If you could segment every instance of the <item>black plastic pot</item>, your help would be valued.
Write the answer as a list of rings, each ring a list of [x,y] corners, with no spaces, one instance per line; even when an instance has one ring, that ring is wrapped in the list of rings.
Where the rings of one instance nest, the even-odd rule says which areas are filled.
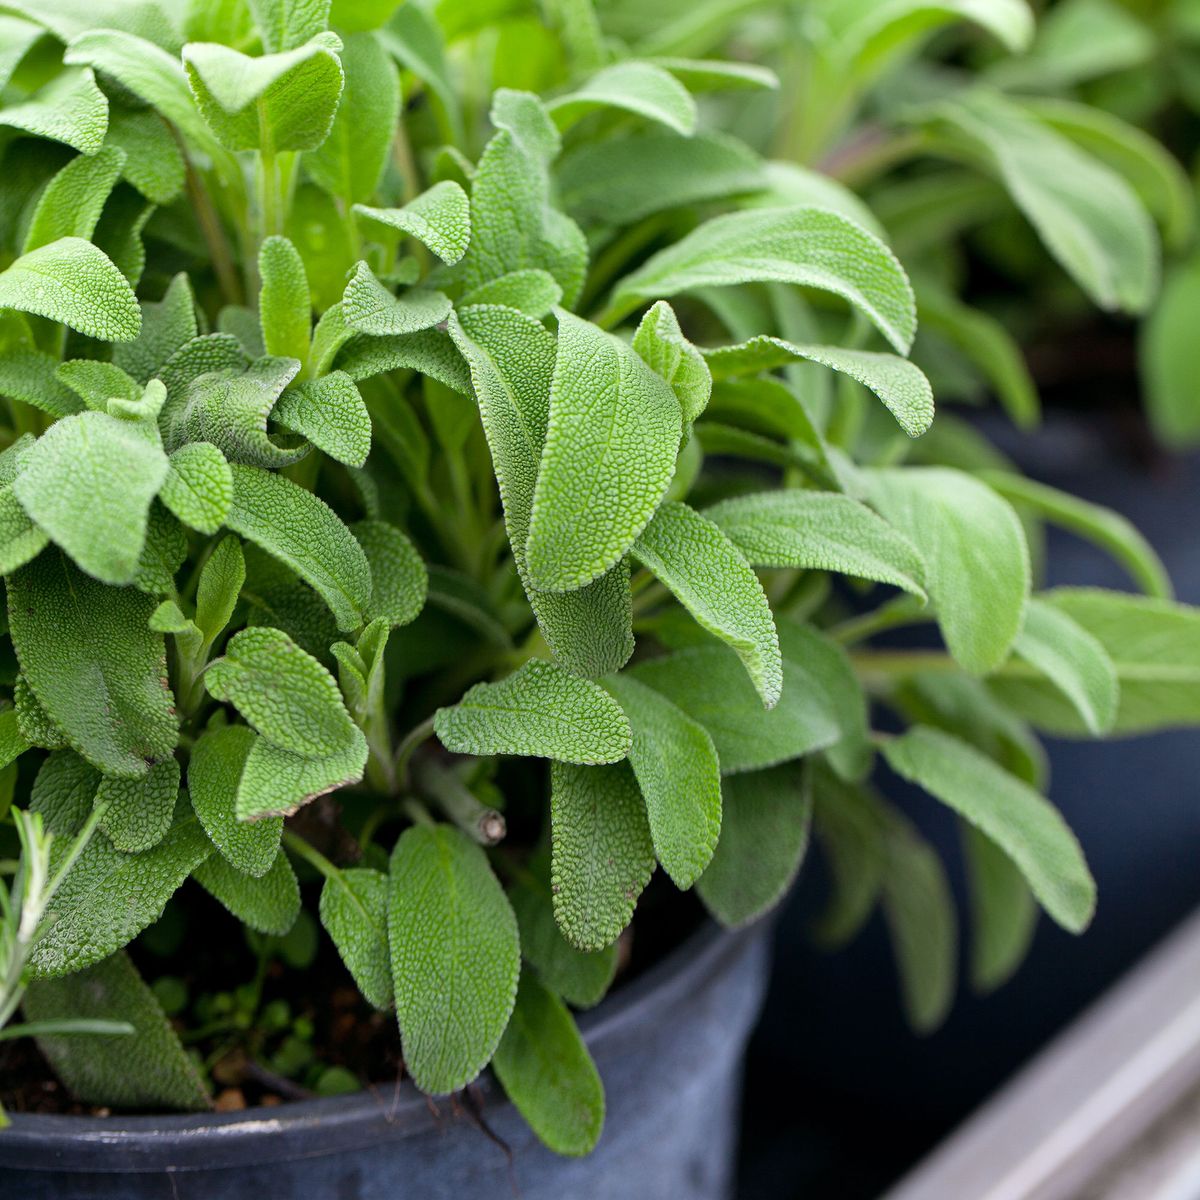
[[[603,1137],[591,1157],[569,1161],[544,1150],[490,1078],[481,1081],[481,1115],[494,1140],[445,1100],[432,1105],[410,1087],[227,1114],[96,1118],[18,1114],[0,1138],[0,1196],[28,1200],[92,1200],[96,1198],[179,1200],[486,1200],[518,1194],[524,1200],[625,1200],[636,1196],[724,1200],[730,1193],[744,1045],[762,1001],[767,963],[767,930],[762,926],[732,934],[708,925],[652,969],[581,1019],[582,1029],[606,1085],[607,1113]]]

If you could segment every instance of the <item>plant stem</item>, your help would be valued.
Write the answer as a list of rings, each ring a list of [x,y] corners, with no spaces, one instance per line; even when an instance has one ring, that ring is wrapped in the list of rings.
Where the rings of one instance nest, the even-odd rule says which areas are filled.
[[[340,875],[338,868],[306,840],[290,829],[285,828],[282,833],[283,843],[290,851],[313,867],[326,879],[337,879]]]
[[[229,244],[209,195],[186,153],[184,157],[188,192],[197,220],[210,254],[214,270],[225,302],[234,305],[243,303],[244,296]]]
[[[410,759],[417,748],[434,733],[434,716],[431,715],[408,732],[398,745],[394,760],[395,774],[398,788],[402,790],[407,787],[409,775],[408,767]]]

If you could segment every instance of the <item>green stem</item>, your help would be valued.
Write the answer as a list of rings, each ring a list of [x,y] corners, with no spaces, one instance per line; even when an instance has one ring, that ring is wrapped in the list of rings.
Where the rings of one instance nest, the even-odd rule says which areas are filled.
[[[285,828],[282,833],[283,844],[294,854],[305,861],[327,879],[337,879],[341,876],[338,868],[306,840],[290,829]]]
[[[398,786],[401,790],[407,787],[409,774],[408,767],[412,756],[416,749],[433,734],[435,717],[431,715],[407,733],[397,748],[394,760],[394,768]]]

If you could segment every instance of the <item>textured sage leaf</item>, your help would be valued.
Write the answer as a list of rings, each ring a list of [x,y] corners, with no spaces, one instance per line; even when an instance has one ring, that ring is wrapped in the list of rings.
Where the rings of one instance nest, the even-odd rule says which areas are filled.
[[[658,56],[649,61],[669,72],[678,79],[693,93],[714,91],[777,90],[781,84],[778,76],[770,68],[754,63],[716,59],[697,59],[668,56]]]
[[[551,808],[552,842],[551,883],[555,917],[566,940],[582,951],[597,951],[614,942],[630,921],[639,896],[654,872],[655,854],[644,803],[631,767],[627,764],[593,767],[554,762],[551,766]]]
[[[696,889],[708,910],[726,926],[735,928],[749,923],[776,905],[795,879],[807,849],[812,811],[812,794],[804,771],[796,764],[787,763],[761,772],[738,775],[725,781],[721,835],[711,862],[697,881]]]
[[[187,276],[180,273],[172,279],[161,301],[141,304],[141,327],[135,341],[116,344],[113,350],[113,363],[143,385],[159,374],[173,356],[197,336],[198,330],[194,297]]]
[[[658,861],[679,889],[689,889],[709,864],[722,826],[722,794],[720,766],[712,740],[706,731],[661,694],[629,676],[617,675],[605,680],[605,687],[615,696],[629,720],[633,738],[628,757],[645,802],[650,831]]]
[[[428,573],[419,553],[404,533],[386,521],[370,520],[357,523],[351,530],[367,555],[372,577],[372,595],[365,614],[369,620],[384,618],[390,626],[403,626],[413,621],[424,606],[429,584]]]
[[[882,751],[892,769],[955,810],[1003,849],[1021,870],[1039,902],[1056,922],[1072,932],[1080,932],[1089,924],[1095,907],[1095,885],[1078,844],[1057,810],[1038,793],[967,744],[939,730],[919,726],[883,744]]]
[[[16,497],[11,484],[0,488],[0,574],[9,575],[36,557],[50,543],[47,534],[34,524]]]
[[[271,411],[271,418],[302,436],[331,457],[352,466],[360,466],[365,462],[371,448],[371,418],[355,383],[343,371],[335,371],[320,378],[302,383],[285,391]]]
[[[66,71],[40,90],[36,98],[3,107],[0,111],[0,125],[39,137],[64,143],[86,155],[95,154],[103,144],[108,120],[108,101],[97,85],[91,70],[85,69],[80,71]]]
[[[140,383],[114,363],[97,360],[81,359],[67,361],[60,364],[56,372],[57,378],[74,392],[84,403],[88,409],[101,412],[108,412],[108,401],[115,398],[135,402],[143,396],[144,388]]]
[[[507,1095],[541,1141],[556,1154],[582,1156],[595,1147],[603,1127],[605,1103],[602,1081],[566,1005],[527,969],[521,975],[514,1008],[492,1065]]]
[[[329,27],[330,0],[247,0],[266,52],[275,53],[294,49]]]
[[[202,115],[220,143],[230,150],[268,149],[274,151],[312,150],[321,144],[328,135],[341,94],[344,76],[337,53],[343,44],[335,34],[323,31],[296,48],[252,59],[232,48],[214,43],[191,43],[184,49],[183,60],[189,86]]]
[[[18,675],[13,687],[13,700],[18,722],[18,727],[23,737],[33,745],[52,750],[64,749],[70,744],[63,730],[52,719],[38,700],[23,673]]]
[[[133,582],[135,587],[153,597],[172,595],[175,590],[175,576],[187,556],[187,537],[182,526],[157,500],[151,507],[145,546],[141,555]]]
[[[558,310],[559,329],[546,435],[533,500],[527,548],[528,570],[535,586],[552,592],[581,588],[616,565],[638,537],[663,496],[674,472],[681,433],[681,405],[672,390],[627,344],[563,310]]]
[[[767,709],[777,703],[783,684],[782,658],[770,606],[757,577],[737,548],[717,526],[687,506],[676,502],[663,502],[634,545],[633,554],[666,585],[703,628],[731,646],[742,660]]]
[[[389,881],[387,875],[377,870],[359,867],[339,870],[335,877],[327,878],[322,888],[319,905],[320,919],[364,997],[377,1009],[389,1009],[393,1003],[393,989],[387,927]]]
[[[906,468],[875,471],[870,478],[871,498],[887,520],[912,542],[926,562],[925,586],[937,610],[939,624],[951,654],[969,672],[983,674],[1001,664],[1020,630],[1030,586],[1029,554],[1022,527],[1010,505],[994,491],[964,473],[944,468]]]
[[[998,94],[979,92],[936,106],[935,127],[944,128],[982,158],[1003,182],[1013,199],[1037,231],[1048,250],[1100,308],[1140,313],[1150,305],[1158,286],[1160,249],[1152,220],[1129,185],[1115,172]]]
[[[1156,551],[1129,520],[1114,510],[1084,500],[1039,482],[1008,471],[986,470],[979,475],[991,488],[1014,504],[1030,508],[1047,520],[1101,547],[1120,563],[1142,590],[1152,597],[1171,599],[1173,590],[1167,571]]]
[[[371,594],[370,569],[362,549],[335,513],[316,496],[281,476],[254,467],[234,465],[234,497],[226,525],[287,565],[320,594],[336,618],[339,629],[351,630],[363,625]]]
[[[206,402],[212,400],[215,427],[221,431],[223,441],[231,431],[221,407],[229,397],[223,385],[248,373],[255,362],[267,364],[291,363],[295,360],[250,360],[235,336],[218,333],[195,336],[178,348],[155,373],[167,388],[167,395],[160,421],[166,447],[171,452],[190,437],[185,420],[189,407],[195,404],[196,440],[203,440],[203,427],[207,419]],[[264,446],[260,426],[266,421],[258,415],[260,409],[269,409],[269,396],[260,395],[265,389],[243,380],[233,388],[233,411],[241,420],[236,422],[239,449],[249,450],[251,442],[256,452],[282,461],[285,455],[276,447]],[[257,368],[260,373],[265,370],[265,365]]]
[[[886,406],[906,433],[914,438],[925,432],[933,420],[934,406],[932,389],[922,370],[906,360],[891,354],[845,349],[834,346],[801,345],[770,336],[761,335],[739,345],[705,351],[705,357],[715,379],[757,373],[798,361],[815,362],[846,375],[871,390]]]
[[[354,206],[355,213],[367,220],[415,238],[448,264],[457,263],[466,253],[471,236],[470,201],[460,185],[452,181],[444,181],[436,184],[401,208],[382,209],[360,204]]]
[[[159,205],[168,204],[179,196],[185,185],[185,164],[181,150],[171,131],[157,113],[151,110],[120,109],[111,112],[106,143],[122,151],[125,156],[120,175],[147,200]]]
[[[503,754],[530,755],[571,763],[592,764],[618,762],[628,754],[631,742],[630,724],[618,705],[598,684],[577,677],[551,663],[534,658],[497,683],[479,683],[470,688],[456,705],[437,710],[434,729],[444,746],[452,752],[479,755]]]
[[[445,41],[450,33],[442,33],[460,10],[456,7],[439,11],[436,15],[420,6],[401,4],[378,34],[386,49],[402,67],[410,71],[427,85],[435,109],[439,111],[450,140],[456,143],[462,139],[462,120],[458,92],[451,78],[447,62]]]
[[[107,805],[100,827],[116,849],[132,853],[146,850],[158,844],[170,829],[179,791],[180,769],[176,759],[171,757],[152,764],[144,778],[130,779],[112,776],[102,776],[95,798],[96,806]]]
[[[94,155],[75,158],[53,177],[42,192],[29,223],[22,251],[26,253],[64,237],[91,238],[106,201],[119,176],[125,160],[124,152],[112,146],[104,146]]]
[[[125,1107],[203,1111],[211,1105],[205,1085],[151,991],[125,953],[117,953],[84,971],[64,978],[32,981],[23,998],[23,1013],[28,1022],[45,1022],[77,1018],[81,1012],[92,1018],[126,1022],[135,1028],[132,1035],[42,1036],[37,1043],[58,1077],[81,1102]]]
[[[22,470],[11,487],[31,519],[88,573],[109,584],[128,584],[134,579],[145,542],[150,505],[168,475],[168,461],[156,434],[148,438],[136,423],[98,412],[88,412],[60,419],[37,441],[24,458]]]
[[[1043,594],[1040,598],[1070,619],[1103,647],[1114,667],[1119,685],[1119,705],[1111,733],[1128,734],[1193,725],[1200,717],[1200,609],[1172,602],[1095,589],[1062,588]],[[1005,670],[989,681],[989,689],[1006,704],[1047,732],[1077,736],[1089,731],[1075,708],[1052,683],[1023,671],[1018,677]]]
[[[68,974],[91,966],[123,947],[160,916],[168,900],[212,848],[198,822],[189,813],[178,818],[170,831],[155,847],[134,855],[115,849],[105,837],[92,837],[63,881],[46,913],[53,921],[33,950],[29,963],[35,977],[52,977]]]
[[[650,367],[670,384],[679,402],[685,427],[696,420],[707,405],[712,392],[712,377],[700,352],[683,335],[674,311],[665,301],[660,301],[648,310],[633,339],[633,348]]]
[[[1102,644],[1082,627],[1059,609],[1033,596],[1028,603],[1023,628],[1013,646],[1016,654],[1046,676],[1071,703],[1091,733],[1098,736],[1111,728],[1116,717],[1119,700],[1119,684],[1114,664]]]
[[[826,209],[800,206],[746,210],[713,218],[673,245],[661,251],[617,284],[609,307],[609,319],[624,315],[646,299],[668,297],[687,291],[760,281],[796,284],[838,294],[866,316],[899,353],[908,353],[915,330],[915,302],[910,284],[895,257],[880,240],[851,221]]]
[[[996,989],[1013,975],[1028,951],[1036,926],[1038,911],[1037,903],[1020,870],[1001,848],[972,825],[963,822],[962,827],[964,855],[968,870],[971,923],[970,968],[972,986],[978,991],[986,993]]]
[[[464,395],[470,394],[471,388],[469,373],[462,357],[448,334],[439,329],[429,329],[410,334],[378,338],[365,335],[353,335],[344,344],[344,349],[335,360],[336,365],[357,382],[377,375],[396,370],[411,370],[419,372]]]
[[[317,797],[361,781],[368,756],[368,745],[361,731],[355,726],[347,746],[331,754],[318,757],[296,754],[260,736],[251,749],[239,784],[234,813],[239,821],[258,821],[266,817],[291,814]]]
[[[0,24],[0,45],[4,46],[0,54],[0,88],[6,87],[15,71],[25,56],[33,46],[45,33],[41,25],[14,15],[5,15]]]
[[[15,709],[9,708],[0,713],[0,766],[6,767],[31,746],[21,730],[20,723]]]
[[[660,67],[647,62],[625,61],[606,66],[571,92],[550,102],[547,109],[560,129],[567,129],[590,112],[600,108],[617,108],[639,115],[684,135],[692,134],[697,120],[696,105],[687,89],[672,74]]]
[[[1192,336],[1192,319],[1200,300],[1200,266],[1193,260],[1178,265],[1168,271],[1161,294],[1142,328],[1139,352],[1139,364],[1148,413],[1158,436],[1174,447],[1191,447],[1200,435],[1200,412],[1194,403],[1192,381],[1195,377],[1197,358],[1200,349]]]
[[[246,576],[244,555],[237,537],[230,535],[223,538],[213,549],[200,574],[196,599],[196,622],[204,638],[206,647],[212,644],[231,618]]]
[[[80,411],[82,406],[57,372],[68,364],[60,364],[50,356],[29,348],[11,347],[0,358],[0,394],[33,406],[56,417],[66,416]]]
[[[319,147],[305,154],[304,165],[311,178],[332,196],[350,204],[369,200],[374,193],[386,166],[400,110],[400,86],[395,66],[378,38],[361,31],[347,36],[340,58],[345,75],[345,87],[329,134]]]
[[[294,358],[304,362],[308,357],[312,317],[308,282],[303,262],[294,245],[285,237],[273,236],[265,239],[259,249],[258,268],[262,284],[259,296],[259,312],[265,353],[272,356]]]
[[[156,601],[133,588],[111,588],[84,575],[56,550],[49,550],[7,579],[10,631],[23,674],[47,714],[85,758],[107,773],[125,776],[144,776],[150,762],[170,756],[178,736],[173,699],[168,682],[163,638],[147,626]]]
[[[830,701],[801,664],[784,660],[782,695],[772,710],[764,710],[762,702],[733,651],[716,645],[695,647],[640,664],[631,671],[636,679],[658,691],[709,732],[717,751],[723,773],[728,774],[765,768],[834,744],[842,732]]]
[[[464,308],[476,305],[498,305],[515,309],[537,319],[546,316],[562,300],[562,289],[548,272],[537,268],[527,268],[511,272],[474,288],[461,298],[459,305]]]
[[[481,848],[454,826],[412,826],[401,835],[393,852],[389,870],[388,928],[396,1006],[405,1064],[416,1085],[428,1093],[445,1094],[460,1089],[473,1080],[492,1058],[513,1010],[520,969],[518,931],[512,909]]]
[[[348,283],[342,300],[342,313],[348,326],[358,332],[375,337],[406,335],[432,328],[445,321],[451,310],[450,301],[442,293],[423,289],[410,289],[398,298],[377,280],[365,262],[360,262]]]
[[[168,470],[159,492],[159,498],[180,521],[202,533],[212,534],[221,528],[228,514],[233,499],[233,485],[231,468],[223,453],[215,446],[206,442],[191,442],[180,447],[169,457]]]
[[[619,670],[633,651],[628,565],[621,564],[585,588],[566,594],[543,593],[532,586],[527,570],[525,550],[538,467],[547,424],[555,348],[552,336],[534,319],[495,305],[464,310],[451,320],[451,333],[467,360],[504,507],[506,526],[515,562],[541,630],[558,661],[579,674],[596,676]]]
[[[231,865],[247,875],[262,876],[270,869],[278,854],[283,822],[281,817],[267,817],[251,822],[236,820],[235,802],[244,766],[257,737],[248,727],[237,725],[211,730],[202,735],[193,748],[189,763],[187,781],[193,809],[209,837],[220,853]]]
[[[21,256],[0,274],[0,308],[9,308],[31,313],[59,322],[86,335],[110,342],[128,342],[137,337],[140,327],[140,312],[132,289],[122,273],[100,249],[79,237],[64,237]]]
[[[537,877],[522,881],[509,890],[508,895],[518,922],[522,955],[550,990],[576,1008],[589,1008],[599,1003],[612,983],[618,964],[618,950],[615,943],[596,951],[582,951],[568,942],[557,924],[549,881],[539,873]]]
[[[240,871],[218,853],[205,859],[192,872],[194,878],[244,925],[263,934],[281,936],[291,929],[300,910],[300,893],[295,875],[286,855],[278,854],[267,872],[257,877]]]
[[[305,652],[283,631],[269,626],[256,626],[239,631],[228,641],[224,656],[211,662],[204,672],[204,684],[213,698],[233,704],[245,719],[265,737],[282,748],[305,757],[321,757],[341,751],[353,742],[355,729],[334,678],[317,660]]]
[[[72,750],[63,749],[51,753],[41,764],[31,790],[29,809],[40,815],[46,832],[62,839],[74,838],[92,810],[95,795],[103,777],[89,764]]]
[[[908,539],[859,502],[840,494],[787,489],[781,491],[757,493],[721,502],[706,511],[705,516],[720,528],[753,566],[827,570],[894,585],[924,600],[925,567],[920,554]]]

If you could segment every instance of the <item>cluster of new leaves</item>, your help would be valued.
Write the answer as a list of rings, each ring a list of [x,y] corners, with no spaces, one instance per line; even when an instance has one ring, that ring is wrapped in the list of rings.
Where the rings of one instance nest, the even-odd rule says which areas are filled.
[[[920,1028],[940,1021],[954,992],[956,931],[941,866],[915,832],[869,785],[877,757],[960,815],[974,890],[973,978],[994,987],[1021,959],[1038,905],[1072,931],[1089,923],[1095,891],[1079,847],[1048,800],[1032,725],[1058,732],[1132,732],[1200,718],[1200,614],[1173,603],[1155,555],[1120,518],[1008,473],[913,450],[935,413],[929,380],[910,359],[919,299],[872,214],[831,179],[776,163],[701,121],[695,93],[770,95],[769,70],[684,56],[722,36],[738,4],[547,4],[548,23],[497,28],[541,46],[527,87],[497,87],[486,127],[471,120],[453,66],[495,14],[475,4],[197,3],[182,30],[149,1],[10,6],[1,65],[20,99],[4,105],[0,390],[11,408],[0,465],[0,560],[8,607],[0,766],[33,782],[19,798],[64,845],[91,819],[100,827],[66,872],[30,961],[29,1020],[62,1020],[77,1011],[134,1025],[138,1039],[43,1037],[45,1054],[80,1097],[107,1103],[204,1107],[205,1089],[124,952],[190,878],[253,931],[285,934],[302,907],[294,860],[323,875],[318,916],[369,1004],[395,1010],[407,1072],[429,1093],[462,1089],[489,1064],[540,1137],[563,1154],[590,1150],[603,1124],[603,1091],[570,1012],[601,1000],[617,970],[617,944],[657,866],[728,926],[746,925],[780,900],[816,832],[836,887],[819,935],[843,942],[880,906],[893,930],[908,1011]],[[1075,185],[1110,223],[1122,217],[1089,176],[1036,167],[1040,138],[991,97],[921,110],[1006,178]],[[1027,534],[1055,521],[1111,549],[1150,596],[1033,591]],[[1023,3],[826,5],[862,18],[840,40],[867,64],[927,27],[925,12],[973,11],[1010,43],[1027,36]],[[1150,285],[1137,254],[1044,229],[1049,244],[1099,300],[1136,306]],[[498,850],[503,771],[514,756],[548,760],[548,840]],[[334,862],[284,819],[338,790],[363,856]],[[860,647],[877,630],[935,620],[948,654],[897,655]],[[868,701],[886,704],[907,732],[873,735]],[[1026,203],[1064,222],[1080,207],[1062,196]],[[33,48],[49,45],[64,65],[48,71]]]

